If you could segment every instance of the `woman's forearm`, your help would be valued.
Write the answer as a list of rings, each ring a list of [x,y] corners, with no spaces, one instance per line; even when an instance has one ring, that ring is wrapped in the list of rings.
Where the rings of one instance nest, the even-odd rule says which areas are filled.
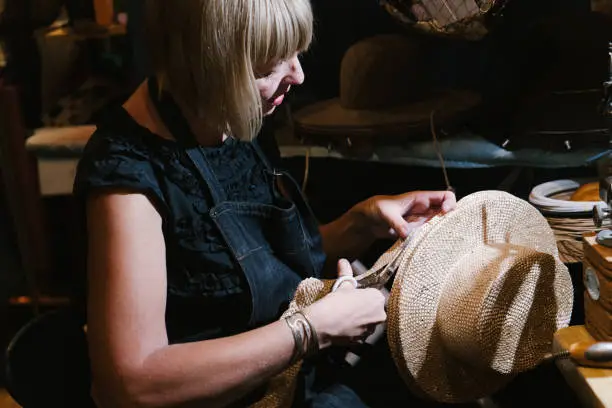
[[[356,206],[334,221],[320,227],[320,232],[322,236],[323,248],[328,257],[330,264],[335,264],[336,261],[341,258],[352,260],[362,255],[374,242],[375,238],[365,225],[366,224],[364,216]]]
[[[126,369],[120,390],[97,386],[97,391],[103,395],[96,395],[102,406],[136,406],[140,407],[195,406],[219,407],[240,399],[273,376],[283,371],[289,364],[294,348],[294,341],[290,330],[284,321],[279,321],[258,329],[226,338],[166,346],[152,353],[139,366]],[[125,395],[121,403],[113,398],[105,404],[104,396],[110,396],[109,393]]]
[[[169,345],[165,321],[167,302],[166,250],[161,218],[146,196],[139,194],[112,193],[93,196],[88,202],[88,273],[87,337],[93,382],[92,393],[100,408],[190,406],[221,406],[238,399],[287,367],[295,347],[294,336],[285,321],[278,321],[257,329],[226,338],[182,344]],[[222,314],[224,310],[193,310],[191,319],[197,320],[202,313]]]

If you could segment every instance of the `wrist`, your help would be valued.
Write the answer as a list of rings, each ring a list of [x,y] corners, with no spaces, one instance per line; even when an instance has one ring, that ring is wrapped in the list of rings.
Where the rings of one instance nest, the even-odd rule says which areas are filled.
[[[302,311],[314,329],[317,335],[317,340],[320,351],[332,345],[331,337],[328,333],[330,332],[326,328],[323,319],[319,318],[316,308],[309,306]]]
[[[352,207],[345,213],[347,229],[354,233],[358,233],[369,232],[371,229],[371,219],[369,208],[368,200],[360,202]]]
[[[302,359],[310,357],[318,353],[320,349],[319,340],[319,335],[317,332],[315,327],[303,311],[297,311],[284,319],[292,334],[294,347],[290,362],[292,364]]]
[[[325,266],[329,269],[330,276],[335,276],[335,263],[340,258],[345,258],[352,262],[356,258],[362,255],[376,239],[372,226],[372,222],[371,211],[368,202],[364,201],[355,205],[336,220],[328,224],[321,226],[320,230],[323,241],[323,248],[328,257],[328,265]]]

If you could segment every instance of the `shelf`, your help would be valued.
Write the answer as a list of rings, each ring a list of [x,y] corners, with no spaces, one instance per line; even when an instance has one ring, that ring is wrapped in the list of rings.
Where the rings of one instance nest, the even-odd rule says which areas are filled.
[[[68,297],[63,297],[41,296],[38,300],[39,305],[43,307],[58,307],[69,306],[71,302]],[[26,306],[30,307],[34,305],[34,299],[29,296],[17,296],[9,299],[9,306]]]
[[[126,27],[121,24],[115,24],[108,26],[100,26],[93,24],[89,25],[84,25],[77,28],[66,26],[53,29],[44,34],[45,38],[70,38],[79,40],[96,39],[103,39],[116,36],[122,36],[126,34]]]

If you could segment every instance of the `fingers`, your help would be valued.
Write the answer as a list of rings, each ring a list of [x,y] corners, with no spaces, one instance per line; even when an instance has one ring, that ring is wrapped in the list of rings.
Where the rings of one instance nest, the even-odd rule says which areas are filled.
[[[454,193],[450,191],[446,191],[445,193],[445,197],[442,203],[442,212],[447,213],[455,209],[457,204],[456,199],[456,197]]]
[[[375,325],[370,326],[372,327],[368,326],[363,328],[362,329],[361,333],[353,337],[348,338],[347,344],[361,344],[365,343],[370,336],[375,332],[377,326]]]
[[[390,235],[393,237],[398,236],[404,239],[407,238],[411,231],[427,222],[432,218],[440,213],[439,209],[435,210],[429,208],[420,213],[410,214],[404,218],[404,211],[401,212],[397,211],[387,211],[380,213],[386,223],[390,226]]]
[[[417,193],[415,198],[414,205],[416,207],[422,207],[418,210],[425,211],[435,208],[438,208],[444,213],[451,211],[456,207],[456,198],[454,193],[450,191],[427,191]]]
[[[372,336],[376,333],[381,332],[385,330],[385,326],[382,324],[369,324],[356,328],[355,331],[348,336],[343,338],[337,339],[336,344],[347,345],[357,345],[362,344],[367,341],[371,337],[381,337],[379,336]]]
[[[378,326],[377,324],[371,324],[369,325],[365,326],[363,334],[361,336],[363,340],[365,340],[373,334],[376,330]]]
[[[350,343],[361,342],[371,337],[380,323],[384,323],[387,317],[385,309],[386,296],[379,290],[374,288],[353,289],[350,279],[354,279],[348,268],[348,262],[341,260],[338,264],[339,277],[334,286],[339,283],[337,290],[332,288],[332,292],[309,307],[309,315],[313,321],[318,322],[317,331],[323,333],[323,338],[329,338],[330,344],[340,344],[346,341]]]
[[[351,266],[347,259],[340,259],[338,262],[338,278],[342,276],[353,276],[353,271]]]
[[[332,290],[332,292],[337,290],[349,288],[355,288],[357,285],[357,283],[353,276],[354,276],[352,267],[349,262],[345,259],[340,259],[338,262],[338,278]]]
[[[402,213],[394,211],[385,211],[380,213],[385,221],[395,233],[394,235],[398,235],[402,238],[406,238],[410,231],[410,226],[408,221],[404,218]]]
[[[384,292],[378,289],[372,288],[365,288],[367,289],[362,289],[364,298],[364,304],[370,304],[372,307],[374,312],[369,316],[370,320],[364,323],[368,325],[371,324],[377,324],[385,322],[387,318],[387,315],[385,309],[387,298]]]

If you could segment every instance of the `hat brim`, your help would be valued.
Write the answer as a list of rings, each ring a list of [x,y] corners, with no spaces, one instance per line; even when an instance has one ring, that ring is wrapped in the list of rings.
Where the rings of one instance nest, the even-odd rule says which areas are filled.
[[[303,136],[329,136],[338,135],[356,137],[401,135],[405,137],[407,133],[425,131],[429,128],[432,113],[436,124],[447,124],[456,120],[479,105],[481,98],[479,94],[472,91],[450,90],[431,94],[413,103],[395,107],[373,110],[361,110],[347,109],[342,106],[339,98],[332,99],[315,103],[293,113],[293,121],[296,132]]]
[[[507,384],[514,376],[500,374],[492,369],[480,368],[459,360],[444,347],[444,343],[437,327],[437,312],[444,285],[454,263],[476,245],[484,243],[506,242],[535,248],[554,257],[556,261],[555,279],[551,290],[556,298],[556,309],[545,318],[556,321],[556,330],[569,324],[573,303],[573,289],[567,268],[558,259],[558,252],[553,232],[542,215],[533,207],[526,202],[506,193],[493,191],[485,191],[470,195],[459,202],[456,210],[444,216],[435,218],[416,232],[405,250],[406,255],[402,260],[391,293],[388,306],[388,341],[397,367],[406,384],[416,393],[437,401],[451,403],[469,402],[493,393]],[[552,332],[549,346],[543,343],[535,354],[520,362],[522,369],[533,368],[552,347]],[[554,299],[546,299],[553,305]]]

